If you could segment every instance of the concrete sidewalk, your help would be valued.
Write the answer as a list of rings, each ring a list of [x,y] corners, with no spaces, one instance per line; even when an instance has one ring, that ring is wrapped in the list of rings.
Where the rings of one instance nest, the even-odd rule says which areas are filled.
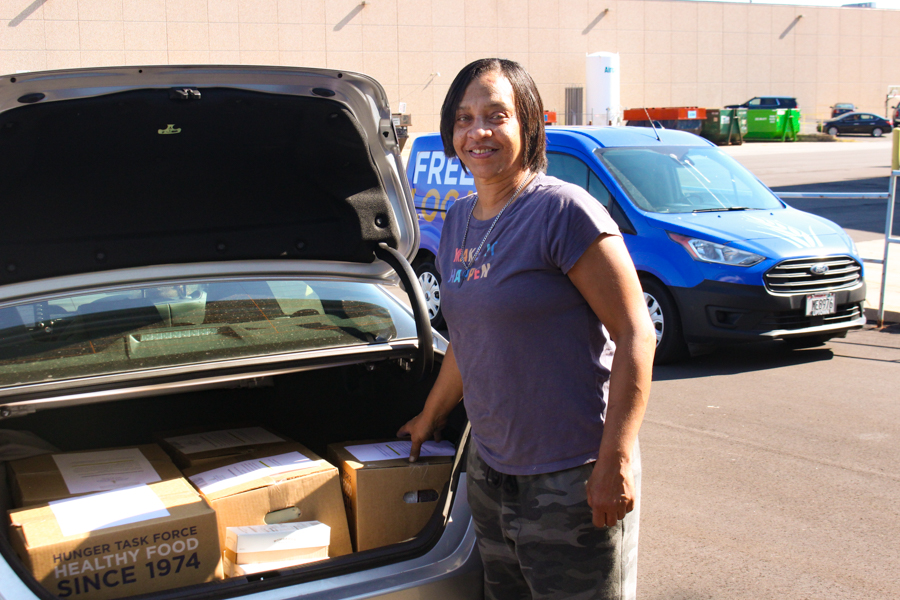
[[[885,322],[900,323],[900,244],[892,244],[888,263],[887,282],[885,298],[884,315]],[[877,316],[879,305],[883,265],[865,262],[865,278],[867,285],[867,295],[865,313],[870,320],[877,320]],[[862,259],[884,259],[884,239],[879,239],[856,243]]]

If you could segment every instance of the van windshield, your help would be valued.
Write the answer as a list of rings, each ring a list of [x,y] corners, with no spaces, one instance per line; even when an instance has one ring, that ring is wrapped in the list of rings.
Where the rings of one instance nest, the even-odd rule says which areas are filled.
[[[598,148],[595,153],[620,184],[636,206],[648,212],[667,213],[713,212],[735,210],[766,210],[783,208],[783,204],[745,168],[729,156],[715,148],[673,146],[650,147]]]
[[[0,389],[11,386],[203,364],[260,357],[287,357],[296,352],[383,343],[400,338],[416,338],[415,324],[391,296],[376,285],[358,282],[287,279],[233,279],[180,281],[141,287],[109,288],[0,307]]]

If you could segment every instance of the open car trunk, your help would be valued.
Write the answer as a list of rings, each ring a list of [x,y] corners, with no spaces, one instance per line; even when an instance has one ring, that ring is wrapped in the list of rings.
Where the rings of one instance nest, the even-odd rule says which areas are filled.
[[[321,368],[233,382],[184,391],[162,389],[160,393],[103,402],[87,397],[83,404],[54,408],[52,403],[33,413],[0,421],[0,428],[31,432],[64,452],[94,450],[153,443],[155,433],[194,428],[231,428],[237,423],[248,423],[261,426],[300,443],[324,458],[329,444],[359,440],[394,438],[399,427],[420,411],[437,374],[439,364],[424,380],[414,381],[400,361],[385,361]],[[289,568],[174,589],[150,595],[164,598],[230,597],[347,574],[423,556],[441,540],[464,463],[461,459],[467,435],[467,421],[461,404],[452,415],[443,436],[458,447],[450,480],[436,499],[427,498],[435,509],[429,522],[418,535],[407,541]],[[15,555],[6,527],[1,529],[0,553],[37,597],[52,598],[56,596],[43,589]],[[12,498],[7,486],[0,487],[0,502],[5,510],[11,508]]]
[[[364,75],[324,69],[200,65],[87,69],[0,76],[0,174],[7,186],[0,228],[0,428],[32,432],[63,453],[129,448],[134,462],[122,467],[121,453],[67,467],[49,456],[38,469],[9,464],[11,488],[0,486],[0,507],[14,509],[0,536],[0,600],[32,600],[34,596],[106,600],[148,592],[155,598],[238,596],[279,587],[269,598],[370,596],[445,580],[477,581],[467,511],[449,527],[451,505],[468,511],[464,498],[451,504],[459,477],[459,449],[448,484],[415,500],[435,507],[424,529],[351,553],[346,524],[330,558],[302,566],[267,568],[279,561],[232,561],[232,565],[265,564],[267,570],[213,582],[225,569],[208,570],[221,558],[226,526],[235,526],[207,490],[180,463],[170,478],[157,471],[128,488],[72,488],[66,474],[121,483],[124,472],[151,460],[138,446],[156,443],[155,433],[261,426],[296,445],[293,453],[253,456],[259,466],[233,495],[263,491],[270,497],[328,497],[328,520],[344,514],[339,470],[325,464],[330,444],[395,438],[396,430],[420,411],[438,370],[431,368],[434,346],[422,296],[408,259],[415,254],[419,233],[386,95],[379,83]],[[165,533],[181,547],[215,548],[219,555],[184,552],[156,563],[109,552],[132,548],[108,532],[131,531],[149,553],[132,524],[179,524]],[[63,493],[26,504],[22,474],[56,477]],[[465,531],[461,561],[435,551],[459,530]],[[319,520],[297,505],[266,525]],[[398,280],[409,293],[413,315],[384,289]],[[465,419],[460,407],[447,436],[463,448]],[[267,499],[246,512],[258,520],[276,511]],[[98,583],[98,571],[121,559],[121,570]],[[76,551],[106,561],[70,562]],[[78,580],[61,589],[57,580],[75,574]],[[443,574],[428,570],[444,558],[448,564]],[[455,597],[474,598],[466,582]],[[131,568],[151,583],[139,585]],[[117,492],[133,489],[127,501]]]

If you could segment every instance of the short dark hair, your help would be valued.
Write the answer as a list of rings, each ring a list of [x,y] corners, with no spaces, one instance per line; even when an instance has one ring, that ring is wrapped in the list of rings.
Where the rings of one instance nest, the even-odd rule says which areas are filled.
[[[470,83],[485,73],[500,72],[510,81],[513,89],[516,114],[521,129],[524,167],[534,172],[544,172],[547,166],[546,149],[546,135],[544,129],[544,111],[542,101],[534,80],[520,64],[512,60],[495,58],[486,58],[474,61],[463,68],[457,75],[451,84],[441,109],[440,130],[445,155],[449,158],[455,157],[456,153],[453,144],[453,134],[457,110]]]

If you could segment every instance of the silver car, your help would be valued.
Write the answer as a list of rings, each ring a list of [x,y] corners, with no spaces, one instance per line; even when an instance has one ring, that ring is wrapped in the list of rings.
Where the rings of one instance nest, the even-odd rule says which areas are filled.
[[[329,443],[390,437],[422,407],[447,345],[429,326],[422,295],[408,260],[416,254],[419,233],[385,91],[367,76],[339,71],[272,67],[164,66],[61,71],[0,76],[0,176],[4,189],[0,243],[0,432],[29,432],[64,452],[150,443],[155,431],[249,421],[283,432],[324,457]],[[417,536],[394,544],[308,564],[180,588],[142,597],[189,598],[466,598],[482,598],[482,573],[466,497],[463,455],[469,426],[461,406],[450,420],[446,436],[458,448],[451,479],[436,501],[432,518]],[[0,600],[48,599],[60,592],[41,587],[14,549],[6,526],[0,532]],[[0,507],[11,509],[11,491],[0,484]]]

